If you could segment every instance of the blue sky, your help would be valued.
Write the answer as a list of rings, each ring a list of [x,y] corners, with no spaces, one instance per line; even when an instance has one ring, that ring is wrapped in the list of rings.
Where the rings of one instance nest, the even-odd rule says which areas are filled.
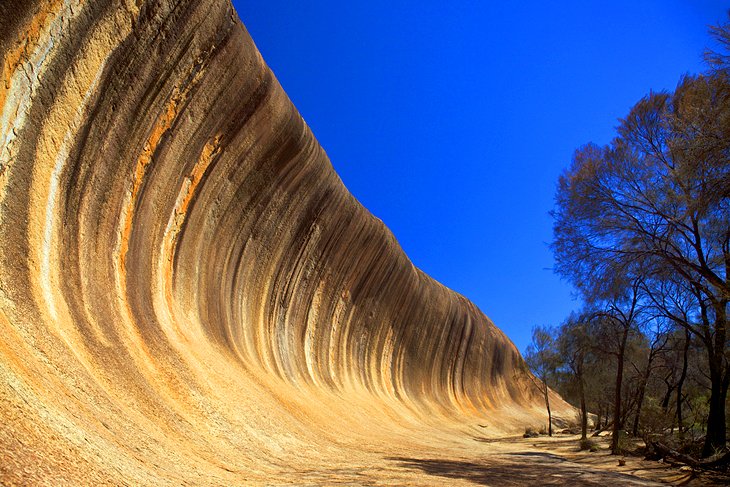
[[[533,324],[558,324],[579,305],[569,285],[552,273],[553,260],[548,244],[552,238],[551,208],[558,175],[569,163],[574,149],[587,142],[609,143],[619,119],[649,90],[674,89],[682,73],[702,71],[701,52],[711,44],[706,27],[727,19],[727,3],[705,0],[541,2],[436,1],[234,1],[234,5],[265,59],[331,159],[342,180],[358,200],[390,228],[414,264],[444,284],[471,299],[524,351]]]

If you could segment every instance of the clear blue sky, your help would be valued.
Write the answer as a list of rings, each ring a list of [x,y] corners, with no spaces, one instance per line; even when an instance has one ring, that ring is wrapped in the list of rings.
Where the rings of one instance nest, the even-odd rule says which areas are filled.
[[[682,73],[702,71],[701,53],[710,43],[706,26],[726,20],[727,3],[707,0],[515,2],[420,0],[318,1],[235,1],[236,9],[264,57],[329,156],[348,189],[391,229],[414,264],[441,282],[472,300],[524,351],[533,324],[558,324],[580,303],[573,299],[571,287],[551,272],[552,207],[557,178],[570,161],[573,150],[586,142],[608,143],[619,120],[649,90],[673,89]]]

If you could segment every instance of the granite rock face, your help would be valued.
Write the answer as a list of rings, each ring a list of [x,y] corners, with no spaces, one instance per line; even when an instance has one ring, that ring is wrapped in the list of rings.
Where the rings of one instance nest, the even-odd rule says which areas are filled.
[[[376,471],[350,472],[346,465],[366,466],[387,454],[429,447],[460,448],[459,438],[482,432],[505,433],[542,420],[542,401],[515,347],[472,303],[429,278],[411,264],[388,229],[348,193],[318,143],[262,59],[228,0],[30,1],[9,0],[0,5],[0,50],[2,57],[0,152],[0,482],[63,481],[158,484],[296,483],[363,482],[383,476]]]

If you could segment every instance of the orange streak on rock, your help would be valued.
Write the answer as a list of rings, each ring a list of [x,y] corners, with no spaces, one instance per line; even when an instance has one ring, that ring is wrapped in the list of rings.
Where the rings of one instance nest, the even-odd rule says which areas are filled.
[[[220,142],[221,136],[219,135],[207,142],[202,151],[201,156],[197,164],[196,164],[190,177],[190,185],[180,207],[175,209],[175,213],[179,215],[184,215],[187,211],[189,205],[195,193],[196,189],[214,158],[220,152]]]
[[[176,204],[165,234],[165,240],[163,258],[165,262],[164,271],[164,283],[166,303],[171,314],[173,313],[173,271],[174,253],[178,235],[187,213],[190,204],[203,177],[214,159],[220,152],[220,142],[221,136],[220,134],[207,142],[203,148],[200,157],[189,176],[185,179],[185,183],[181,189],[176,200]]]
[[[171,127],[177,115],[181,97],[180,91],[176,87],[164,112],[157,120],[144,146],[143,151],[138,158],[133,175],[133,179],[130,198],[128,204],[123,213],[125,219],[121,237],[120,268],[123,272],[126,268],[125,262],[129,244],[129,239],[131,234],[134,210],[135,204],[146,173],[147,168],[152,161],[154,153],[158,146],[162,137]]]
[[[12,84],[12,77],[22,62],[29,57],[33,50],[37,47],[43,30],[48,27],[51,21],[58,13],[64,0],[53,0],[44,3],[39,12],[30,19],[23,33],[16,41],[16,47],[6,52],[3,59],[2,74],[2,82],[0,85],[0,110],[4,107],[7,95],[11,88]]]

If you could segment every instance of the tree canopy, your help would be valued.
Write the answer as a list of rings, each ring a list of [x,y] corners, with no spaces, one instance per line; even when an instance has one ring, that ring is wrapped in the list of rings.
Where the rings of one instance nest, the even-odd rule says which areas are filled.
[[[620,122],[615,139],[606,146],[587,144],[576,150],[571,165],[559,179],[555,200],[553,249],[558,273],[574,284],[590,304],[620,320],[628,296],[633,296],[635,309],[651,309],[697,336],[705,348],[711,387],[705,456],[726,445],[726,401],[730,378],[730,362],[728,358],[727,311],[730,300],[730,82],[728,54],[709,51],[706,55],[710,68],[706,74],[682,77],[674,92],[652,92],[640,100]],[[630,323],[624,318],[623,344],[616,349],[619,362],[616,394],[620,396],[622,363]],[[730,32],[727,24],[713,29],[713,34],[725,48],[730,47]],[[622,402],[617,398],[614,414],[619,415]]]

